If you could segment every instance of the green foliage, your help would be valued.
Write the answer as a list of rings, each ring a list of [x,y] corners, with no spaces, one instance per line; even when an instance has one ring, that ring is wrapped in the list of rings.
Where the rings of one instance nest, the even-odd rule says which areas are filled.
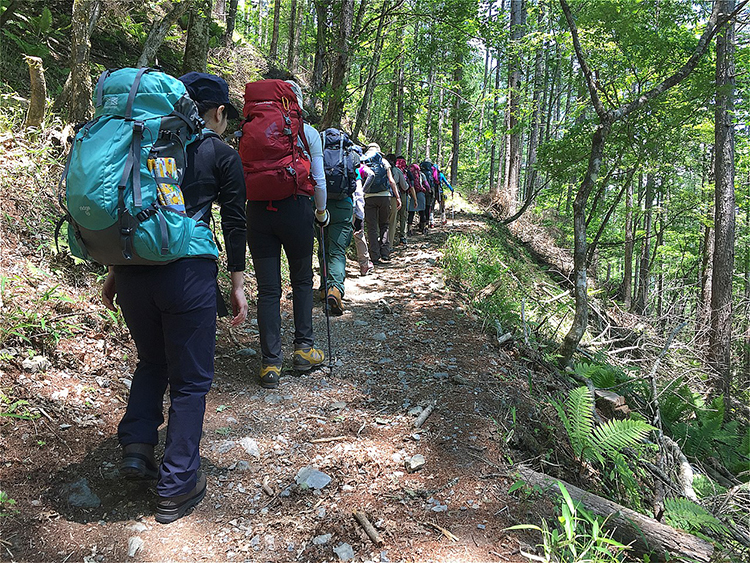
[[[0,490],[0,518],[9,516],[18,513],[18,510],[13,508],[16,503],[15,499],[10,498],[8,494],[4,491]]]
[[[41,416],[37,413],[31,412],[29,408],[29,402],[25,400],[13,398],[0,390],[0,417],[13,418],[23,420],[35,420]]]
[[[664,517],[667,524],[705,538],[705,534],[726,538],[730,538],[730,532],[727,527],[713,515],[700,505],[684,498],[666,498],[664,505],[665,510]]]
[[[506,528],[506,530],[531,530],[540,532],[542,536],[542,543],[538,545],[542,555],[531,554],[521,551],[522,555],[531,560],[546,563],[599,563],[623,561],[624,554],[628,547],[612,539],[610,532],[605,529],[606,522],[598,518],[573,501],[563,484],[558,482],[561,494],[561,500],[556,524],[552,527],[543,518],[541,525],[521,524]]]
[[[623,454],[623,450],[628,449],[641,453],[647,451],[643,441],[647,434],[655,428],[640,420],[611,420],[599,425],[595,425],[594,416],[594,399],[587,387],[580,387],[570,391],[564,402],[552,401],[564,426],[577,461],[595,464],[602,469],[607,479],[622,486],[621,496],[630,498],[634,504],[640,504],[640,493],[636,475]]]

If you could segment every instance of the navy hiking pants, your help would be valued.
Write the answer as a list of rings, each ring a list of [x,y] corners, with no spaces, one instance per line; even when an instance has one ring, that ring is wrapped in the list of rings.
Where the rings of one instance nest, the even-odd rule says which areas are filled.
[[[114,267],[117,300],[138,351],[138,363],[134,373],[126,412],[118,428],[118,439],[123,446],[133,443],[158,444],[157,428],[164,422],[163,401],[165,390],[169,387],[170,403],[165,450],[159,473],[157,492],[161,497],[172,497],[190,492],[195,486],[200,463],[199,446],[203,425],[205,398],[213,380],[217,306],[216,261],[204,258],[185,258],[169,264],[157,266],[128,266]]]

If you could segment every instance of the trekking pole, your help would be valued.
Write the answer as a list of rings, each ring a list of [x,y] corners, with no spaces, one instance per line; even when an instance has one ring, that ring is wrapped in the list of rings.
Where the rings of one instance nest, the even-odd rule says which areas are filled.
[[[331,338],[330,319],[328,301],[327,268],[327,258],[325,248],[325,235],[323,225],[320,225],[320,248],[323,258],[321,262],[322,268],[322,277],[324,293],[324,307],[325,311],[327,332],[328,352],[330,374],[332,374],[333,362],[331,347]]]

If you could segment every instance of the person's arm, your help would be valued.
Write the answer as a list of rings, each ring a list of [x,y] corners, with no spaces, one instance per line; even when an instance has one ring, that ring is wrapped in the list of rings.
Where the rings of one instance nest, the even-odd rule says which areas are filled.
[[[356,180],[356,188],[354,194],[354,216],[360,220],[364,219],[364,196],[363,185],[360,177],[358,176]]]
[[[245,212],[246,190],[242,164],[238,152],[218,139],[211,139],[215,144],[215,150],[217,182],[218,193],[216,199],[220,206],[221,225],[227,257],[227,268],[229,272],[244,271],[246,266],[246,219]]]
[[[441,172],[440,174],[440,178],[441,182],[445,184],[450,190],[452,193],[454,190],[454,189],[451,184],[447,181],[447,179],[443,173]]]
[[[397,201],[397,209],[400,209],[401,205],[401,200],[399,190],[394,179],[390,168],[386,168],[387,175],[389,183],[391,187],[395,197]]]
[[[326,208],[327,192],[323,156],[323,150],[321,137],[318,133],[312,126],[305,124],[304,132],[309,146],[311,159],[311,172],[314,182],[314,198],[316,211],[323,212]]]

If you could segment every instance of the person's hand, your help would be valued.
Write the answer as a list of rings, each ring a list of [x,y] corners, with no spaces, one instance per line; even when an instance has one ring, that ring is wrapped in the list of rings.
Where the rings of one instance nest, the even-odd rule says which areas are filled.
[[[235,271],[231,273],[232,288],[230,294],[230,302],[232,307],[233,317],[230,324],[234,327],[239,325],[245,321],[248,310],[248,306],[244,291],[244,272],[240,271]]]
[[[399,196],[397,199],[397,210],[400,210],[402,206],[402,200]]]
[[[330,222],[330,215],[327,209],[322,210],[315,210],[315,219],[318,224],[322,227],[327,227]]]
[[[117,309],[114,302],[116,294],[115,278],[112,270],[110,269],[102,287],[101,294],[102,301],[105,307],[113,311],[117,311]]]
[[[237,288],[233,288],[230,294],[230,299],[233,315],[234,315],[230,323],[234,327],[243,323],[247,316],[248,310],[248,306],[243,287],[239,287]]]
[[[355,216],[353,223],[353,228],[355,232],[359,232],[363,227],[363,219],[356,217]]]

